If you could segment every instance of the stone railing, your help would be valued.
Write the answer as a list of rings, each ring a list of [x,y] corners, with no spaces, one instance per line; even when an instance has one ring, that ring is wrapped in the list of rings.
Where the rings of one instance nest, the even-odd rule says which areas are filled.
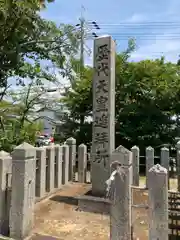
[[[145,184],[147,189],[148,187],[148,173],[151,168],[156,164],[154,160],[158,160],[159,164],[166,169],[167,169],[168,173],[168,180],[172,177],[177,177],[177,190],[180,191],[180,150],[179,152],[180,146],[180,142],[177,146],[176,152],[176,156],[174,158],[170,157],[169,149],[165,147],[161,148],[160,152],[160,156],[155,156],[154,153],[154,148],[150,147],[150,146],[146,148],[146,152],[145,156],[140,156],[140,152],[139,147],[135,146],[131,148],[132,156],[132,160],[133,178],[133,182],[132,182],[134,186],[139,186],[140,182],[140,171],[139,171],[142,166],[145,168],[146,184]],[[145,158],[144,164],[140,164],[140,159],[141,157]],[[169,188],[169,184],[168,182],[168,186]]]
[[[74,175],[76,152],[76,142],[73,138],[69,138],[64,145],[52,145],[52,146],[36,148],[27,143],[24,143],[16,147],[11,154],[3,151],[0,152],[0,230],[0,234],[17,239],[22,239],[28,235],[31,232],[33,225],[34,204],[39,201],[52,194],[63,186],[74,180]]]
[[[131,181],[131,173],[130,167],[125,166],[121,166],[117,161],[112,164],[116,165],[108,182],[108,191],[111,193],[108,196],[111,202],[110,207],[110,232],[111,240],[124,239],[122,240],[137,239],[133,238],[132,217],[131,219],[132,211],[132,201],[131,188],[132,188]],[[148,207],[148,213],[149,225],[148,234],[150,239],[168,240],[169,227],[168,210],[168,182],[167,171],[168,170],[157,164],[151,168],[148,172],[148,200],[148,205],[143,207]]]
[[[33,224],[34,204],[52,194],[63,186],[73,181],[77,181],[81,183],[91,183],[90,154],[87,150],[87,146],[83,144],[76,147],[76,140],[72,138],[69,138],[64,145],[54,145],[46,147],[37,148],[32,146],[27,143],[23,143],[15,148],[11,155],[3,151],[0,152],[0,174],[1,178],[0,185],[0,234],[7,236],[8,234],[13,238],[22,238],[28,235],[32,228]],[[139,151],[138,147],[134,147],[131,149],[132,155],[132,186],[139,186]],[[154,165],[154,152],[153,148],[149,147],[146,150],[146,187],[149,187],[149,171]],[[169,150],[164,147],[161,151],[161,165],[166,169],[168,175],[169,164]],[[180,157],[179,151],[177,151],[177,162],[179,161]],[[25,208],[27,212],[23,212]]]
[[[145,155],[146,156],[142,156],[141,157],[139,147],[135,146],[131,148],[132,156],[132,183],[135,187],[140,185],[140,180],[141,174],[145,176],[146,177],[145,181],[145,185],[147,189],[148,187],[148,171],[157,163],[167,169],[168,173],[168,180],[172,177],[176,177],[177,179],[177,190],[180,191],[180,150],[179,152],[180,147],[177,148],[175,158],[170,157],[169,149],[164,147],[160,149],[160,156],[155,156],[155,152],[154,148],[150,147],[150,146],[146,148]],[[77,155],[76,162],[79,164],[76,164],[76,168],[74,168],[74,181],[77,181],[83,183],[90,183],[91,181],[91,164],[90,159],[91,153],[87,151],[87,146],[83,144],[82,144],[78,146],[77,151]],[[144,158],[144,163],[142,164],[141,162],[141,158]],[[139,172],[142,167],[143,169],[142,173]],[[169,187],[169,182],[168,185]]]

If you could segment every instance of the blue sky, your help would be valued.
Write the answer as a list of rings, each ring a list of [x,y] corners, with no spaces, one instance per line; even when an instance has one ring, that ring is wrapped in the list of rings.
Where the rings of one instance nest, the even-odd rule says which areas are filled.
[[[120,0],[69,0],[64,1],[60,0],[55,0],[55,3],[49,4],[47,9],[42,12],[42,16],[57,23],[70,23],[75,25],[77,23],[81,13],[81,5],[85,6],[84,16],[87,22],[96,21],[101,29],[95,32],[99,35],[110,34],[117,41],[117,51],[122,51],[127,47],[128,37],[135,37],[136,39],[137,48],[130,58],[134,61],[137,61],[148,58],[157,58],[164,55],[168,61],[176,62],[180,53],[180,13],[179,15],[180,4],[180,0],[153,0],[149,1],[141,0],[128,0],[124,1]],[[92,64],[92,55],[85,54],[85,60],[86,64]],[[93,40],[86,40],[86,44],[89,49],[92,49],[93,44]]]

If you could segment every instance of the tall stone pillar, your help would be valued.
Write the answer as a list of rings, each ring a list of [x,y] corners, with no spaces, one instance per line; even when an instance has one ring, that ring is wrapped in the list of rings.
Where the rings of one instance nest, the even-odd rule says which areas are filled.
[[[115,75],[115,43],[110,36],[104,36],[95,39],[94,44],[94,66],[93,89],[93,118],[92,151],[92,167],[91,171],[92,177],[92,193],[95,195],[104,195],[106,191],[106,186],[105,181],[109,178],[110,174],[110,160],[111,154],[114,149],[115,135]]]

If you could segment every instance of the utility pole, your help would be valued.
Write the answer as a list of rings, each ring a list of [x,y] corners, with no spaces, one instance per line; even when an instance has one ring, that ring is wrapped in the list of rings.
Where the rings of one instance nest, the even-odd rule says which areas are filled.
[[[80,33],[81,37],[80,48],[80,79],[82,79],[83,72],[84,66],[84,47],[85,31],[84,27],[85,21],[85,20],[81,15],[80,22]]]
[[[88,48],[85,44],[85,39],[88,38],[94,38],[98,37],[95,32],[91,32],[94,27],[97,31],[98,30],[100,29],[96,22],[95,21],[91,22],[86,22],[85,18],[84,17],[84,13],[85,9],[83,5],[81,7],[81,17],[79,19],[80,23],[75,25],[77,26],[75,27],[79,27],[80,35],[80,70],[80,79],[84,78],[83,77],[84,63],[84,51],[88,52],[87,51],[85,48],[85,47]],[[91,52],[90,48],[89,51],[90,52]],[[90,27],[91,29],[88,28]]]
[[[85,22],[84,13],[85,9],[83,5],[81,7],[81,17],[79,19],[80,23],[76,24],[76,27],[79,27],[80,35],[80,66],[79,70],[80,74],[80,79],[82,79],[83,72],[84,66],[84,48],[85,32]]]

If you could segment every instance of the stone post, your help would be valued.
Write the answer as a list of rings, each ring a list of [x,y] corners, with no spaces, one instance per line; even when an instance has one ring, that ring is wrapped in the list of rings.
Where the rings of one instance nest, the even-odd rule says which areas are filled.
[[[12,154],[12,194],[11,198],[10,221],[10,236],[14,239],[23,239],[28,236],[31,231],[33,227],[34,219],[34,215],[35,193],[35,185],[36,163],[36,148],[27,143],[23,143],[15,148]]]
[[[180,193],[180,142],[179,140],[176,146],[177,148],[177,166],[176,170],[177,174],[177,189]]]
[[[133,180],[133,185],[135,186],[139,186],[139,157],[140,151],[138,147],[137,146],[133,146],[131,149],[132,153],[132,164]]]
[[[169,162],[170,158],[169,153],[169,149],[165,147],[161,148],[161,154],[160,158],[161,166],[167,169],[168,179],[168,189],[169,187]]]
[[[154,148],[153,148],[150,146],[146,148],[146,188],[148,188],[148,173],[150,169],[154,166]]]
[[[130,240],[131,238],[131,175],[131,171],[130,171],[128,166],[123,166],[118,162],[114,162],[112,165],[112,173],[110,179],[107,181],[108,187],[107,197],[109,197],[111,202],[110,209],[110,239],[113,240]]]
[[[69,181],[74,181],[75,179],[75,174],[76,170],[75,172],[76,162],[76,139],[75,139],[71,137],[72,138],[68,138],[66,141],[66,143],[69,147]]]
[[[129,172],[130,178],[130,183],[132,186],[133,179],[132,158],[132,152],[125,148],[121,145],[119,146],[112,152],[111,157],[111,163],[115,162],[119,162],[121,165],[122,166],[128,166],[129,170],[130,174]]]
[[[89,149],[90,153],[89,156],[90,154],[89,165],[90,165],[89,168],[89,181],[91,184],[92,180],[92,144],[90,147],[90,151]]]
[[[0,234],[5,235],[7,236],[9,232],[9,215],[11,200],[11,187],[12,167],[12,159],[9,153],[2,151],[0,151]]]
[[[62,146],[58,145],[55,145],[55,180],[54,178],[55,182],[55,188],[61,188],[62,184],[62,157],[63,151]]]
[[[95,195],[104,195],[106,190],[106,186],[105,181],[109,178],[110,174],[110,160],[111,154],[114,149],[115,135],[115,43],[110,36],[102,36],[104,37],[99,37],[94,40],[94,66],[93,89],[93,112],[92,145],[92,193]]]
[[[55,167],[55,149],[53,144],[52,146],[50,146],[46,147],[46,162],[47,160],[46,165],[47,169],[46,170],[46,191],[50,193],[53,192],[54,188],[55,188],[54,183]]]
[[[40,148],[36,148],[36,152],[37,156],[36,165],[36,197],[43,198],[45,196],[46,190],[46,148],[44,147],[38,147]]]
[[[80,146],[79,144],[78,151],[78,182],[83,183],[87,182],[86,181],[87,167],[87,146],[83,144],[81,144]]]
[[[168,225],[168,178],[167,169],[162,167],[158,164],[157,164],[150,169],[148,174],[149,200],[149,240],[155,239],[162,240],[168,240],[168,230],[169,232]]]
[[[68,145],[64,145],[62,146],[63,150],[63,155],[62,170],[62,184],[66,184],[68,183],[69,175],[69,147]]]
[[[165,147],[164,147],[162,148],[161,149],[161,155],[160,160],[161,158],[161,166],[167,169],[168,172],[169,170],[169,149]]]

